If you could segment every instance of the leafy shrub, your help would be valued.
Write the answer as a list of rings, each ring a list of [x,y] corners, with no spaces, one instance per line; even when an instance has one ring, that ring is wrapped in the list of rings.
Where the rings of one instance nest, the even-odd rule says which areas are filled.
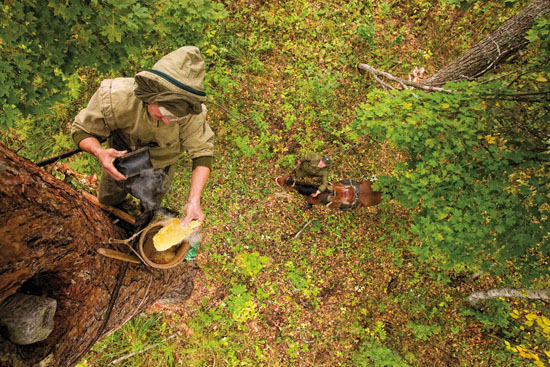
[[[367,21],[367,22],[359,27],[358,26],[357,32],[358,36],[367,44],[367,47],[371,47],[376,35],[374,24],[372,21]]]
[[[244,322],[250,319],[253,319],[257,317],[257,307],[252,295],[248,293],[245,285],[235,284],[232,289],[232,295],[228,297],[227,302],[227,306],[234,320],[238,322]]]
[[[221,5],[201,0],[184,0],[157,2],[146,0],[136,1],[124,0],[55,2],[33,1],[4,2],[0,16],[2,26],[0,30],[1,47],[3,56],[0,62],[0,79],[3,87],[0,91],[1,127],[11,126],[18,116],[39,115],[63,97],[62,92],[68,89],[69,79],[80,67],[91,66],[103,73],[124,69],[132,65],[138,69],[149,65],[151,59],[158,56],[150,50],[152,45],[159,46],[155,49],[169,51],[186,44],[197,44],[203,39],[203,26],[226,15]]]
[[[269,258],[265,256],[260,256],[258,252],[254,252],[252,253],[242,253],[236,256],[236,260],[239,268],[242,273],[246,275],[254,277],[269,263]]]
[[[429,339],[433,334],[436,334],[440,332],[441,328],[441,326],[437,325],[430,325],[416,324],[412,322],[407,322],[406,327],[410,329],[418,339],[425,341]]]
[[[362,343],[359,350],[354,354],[353,359],[354,366],[361,367],[375,366],[376,367],[407,367],[408,365],[398,354],[384,345],[379,340],[371,339],[373,340],[366,341]]]
[[[379,175],[379,186],[409,208],[418,208],[411,228],[423,244],[414,250],[426,260],[440,252],[446,255],[444,262],[450,267],[461,264],[478,265],[495,272],[504,270],[508,261],[513,261],[523,269],[524,280],[544,275],[542,268],[530,266],[539,258],[550,252],[548,233],[550,229],[546,161],[550,159],[550,155],[543,143],[536,135],[525,135],[525,130],[499,125],[499,120],[506,118],[501,111],[512,114],[516,105],[506,101],[487,101],[486,95],[513,93],[494,84],[475,85],[465,83],[453,85],[454,94],[429,94],[405,91],[393,98],[382,92],[372,92],[368,98],[375,103],[361,105],[357,112],[356,127],[360,133],[369,134],[381,141],[387,140],[406,152],[407,160],[396,165],[392,175]],[[543,120],[535,118],[524,123],[532,127],[539,126]]]

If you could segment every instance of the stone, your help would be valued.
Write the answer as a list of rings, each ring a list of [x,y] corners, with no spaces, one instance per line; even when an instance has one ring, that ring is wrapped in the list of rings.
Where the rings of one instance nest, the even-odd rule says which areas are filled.
[[[35,343],[46,339],[54,329],[54,317],[57,305],[57,301],[55,299],[39,296],[17,293],[9,298],[0,306],[0,326],[6,329],[10,340],[17,345],[26,345]]]

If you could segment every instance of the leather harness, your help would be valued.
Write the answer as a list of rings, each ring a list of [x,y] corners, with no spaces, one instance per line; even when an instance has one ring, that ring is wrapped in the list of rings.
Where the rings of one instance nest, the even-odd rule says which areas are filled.
[[[353,187],[354,191],[354,200],[350,202],[343,202],[338,209],[346,211],[355,209],[359,204],[359,200],[360,188],[359,184],[355,181],[348,179],[344,179],[339,182],[345,187]],[[332,190],[332,193],[328,195],[322,200],[320,204],[328,206],[333,203],[334,195],[334,190]]]

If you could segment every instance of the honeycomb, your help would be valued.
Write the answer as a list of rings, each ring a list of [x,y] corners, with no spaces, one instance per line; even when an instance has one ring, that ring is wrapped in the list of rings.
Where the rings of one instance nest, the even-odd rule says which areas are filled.
[[[193,231],[197,227],[201,224],[199,221],[192,221],[185,226],[181,226],[181,219],[174,218],[167,221],[166,225],[158,231],[153,238],[153,245],[157,251],[164,251],[180,243],[188,237]]]

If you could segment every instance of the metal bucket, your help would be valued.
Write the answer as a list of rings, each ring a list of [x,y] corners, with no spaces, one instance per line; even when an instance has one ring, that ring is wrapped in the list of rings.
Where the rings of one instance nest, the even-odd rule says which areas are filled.
[[[165,251],[157,251],[153,244],[153,237],[161,228],[165,226],[166,221],[159,221],[148,226],[141,234],[138,245],[138,252],[145,263],[153,268],[166,269],[177,266],[186,256],[190,248],[189,242],[185,240]]]

